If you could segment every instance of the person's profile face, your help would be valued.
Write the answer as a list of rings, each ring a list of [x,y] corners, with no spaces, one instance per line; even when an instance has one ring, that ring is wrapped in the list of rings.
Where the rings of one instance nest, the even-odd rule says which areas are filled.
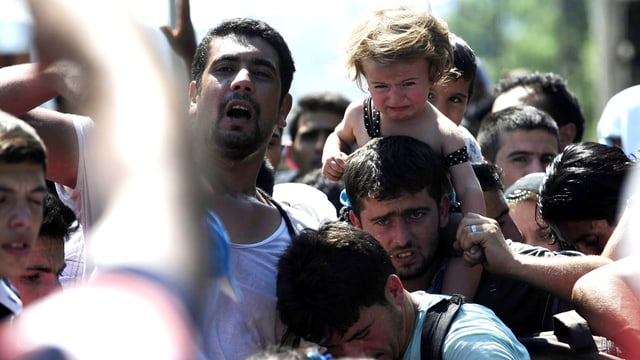
[[[11,283],[17,288],[24,306],[27,306],[35,301],[44,297],[61,288],[59,278],[65,266],[64,253],[64,239],[60,238],[56,239],[44,236],[40,236],[36,241],[32,252],[24,270],[20,276],[10,278]]]
[[[610,226],[606,219],[600,219],[596,220],[565,220],[554,223],[552,227],[561,238],[563,240],[572,245],[579,251],[588,255],[600,255],[613,232],[616,226]]]
[[[495,219],[498,223],[505,238],[515,241],[522,241],[522,236],[521,231],[512,218],[509,207],[502,191],[498,190],[499,191],[483,191],[483,196],[485,201],[486,213],[487,217]]]
[[[41,164],[27,163],[0,163],[0,277],[16,276],[21,274],[25,267],[37,236],[43,217],[43,200],[46,194],[45,175]]]
[[[399,334],[402,330],[398,328],[401,323],[399,318],[401,315],[398,310],[390,306],[385,306],[378,304],[361,309],[358,321],[347,330],[343,336],[335,335],[330,338],[325,344],[321,344],[332,356],[339,357],[365,358],[386,359],[398,359],[404,350],[399,340]]]

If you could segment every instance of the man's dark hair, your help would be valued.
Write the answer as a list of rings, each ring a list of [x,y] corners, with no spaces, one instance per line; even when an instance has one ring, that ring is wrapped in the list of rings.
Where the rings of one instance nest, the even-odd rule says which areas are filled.
[[[335,181],[331,181],[322,174],[322,168],[317,168],[310,171],[301,178],[300,182],[311,186],[321,191],[326,195],[328,200],[333,204],[336,209],[336,215],[339,215],[341,208],[343,207],[340,201],[340,196],[341,192],[344,188],[344,183],[342,179]]]
[[[490,163],[486,161],[476,162],[471,164],[475,174],[479,182],[483,192],[492,191],[504,191],[503,176],[502,169],[498,166],[494,164]]]
[[[438,203],[444,192],[444,186],[446,179],[441,157],[427,144],[414,138],[405,136],[390,136],[381,138],[375,138],[357,150],[348,157],[343,176],[346,192],[354,212],[358,218],[362,210],[364,199],[371,198],[379,201],[396,198],[403,194],[414,194],[426,189],[428,193]]]
[[[543,130],[553,135],[556,139],[558,149],[560,146],[559,134],[557,124],[547,113],[532,106],[524,105],[509,107],[496,112],[491,113],[486,116],[481,123],[477,138],[479,144],[483,155],[489,162],[495,163],[497,153],[502,146],[501,135],[507,132],[518,130],[530,131],[535,130]]]
[[[192,64],[192,78],[196,83],[197,92],[200,92],[203,73],[209,59],[210,46],[212,39],[232,35],[247,37],[257,37],[264,40],[275,49],[278,54],[280,79],[282,88],[282,92],[280,95],[281,102],[289,92],[295,70],[294,62],[289,47],[279,32],[263,21],[249,18],[236,18],[224,21],[215,27],[210,29],[198,46]]]
[[[568,145],[553,161],[547,168],[545,177],[542,183],[539,199],[539,208],[542,216],[549,224],[555,224],[559,221],[568,220],[591,220],[606,219],[610,226],[616,225],[619,206],[625,182],[634,162],[630,160],[620,148],[592,142],[582,142]]]
[[[290,114],[287,127],[292,143],[296,139],[300,118],[303,114],[311,112],[326,112],[335,114],[340,118],[342,118],[350,102],[350,100],[339,93],[330,91],[307,94],[299,99],[296,105]]]
[[[65,241],[70,231],[70,228],[76,219],[70,209],[66,207],[56,195],[50,192],[47,192],[43,201],[43,220],[39,232],[39,236],[43,236],[55,239],[61,239]]]
[[[335,334],[343,335],[359,318],[360,312],[363,308],[378,304],[383,306],[388,304],[385,294],[385,286],[389,276],[396,273],[390,258],[386,251],[372,235],[349,224],[338,222],[322,225],[318,230],[306,229],[293,239],[291,243],[278,262],[277,289],[277,308],[284,324],[296,335],[321,345]]]
[[[47,151],[44,144],[34,128],[29,125],[25,122],[7,113],[0,111],[0,163],[12,164],[25,163],[30,163],[40,165],[45,173],[47,168]]]
[[[536,72],[500,80],[496,87],[496,96],[519,86],[532,89],[537,94],[543,95],[543,99],[541,103],[526,103],[535,106],[547,112],[556,122],[559,128],[572,122],[576,127],[576,133],[574,142],[578,142],[582,140],[585,124],[585,119],[577,98],[568,88],[565,80],[560,75],[551,72],[545,73]]]
[[[452,74],[457,74],[457,76],[453,76],[455,80],[460,77],[469,82],[469,88],[468,99],[472,98],[477,69],[477,60],[474,52],[468,44],[461,38],[455,34],[450,32],[449,35],[449,40],[453,50],[454,65],[455,69],[449,73]]]

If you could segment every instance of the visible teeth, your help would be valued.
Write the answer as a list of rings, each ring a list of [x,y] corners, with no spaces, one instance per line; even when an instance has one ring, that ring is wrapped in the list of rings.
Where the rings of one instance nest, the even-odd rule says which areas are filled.
[[[12,243],[8,245],[12,248],[17,248],[15,249],[22,248],[26,248],[26,244],[20,243]]]
[[[411,256],[412,253],[410,252],[405,252],[407,253],[402,253],[397,255],[397,257],[401,259],[404,258]]]
[[[237,106],[233,106],[232,109],[237,110],[241,110],[248,111],[248,108],[242,106],[236,105]]]

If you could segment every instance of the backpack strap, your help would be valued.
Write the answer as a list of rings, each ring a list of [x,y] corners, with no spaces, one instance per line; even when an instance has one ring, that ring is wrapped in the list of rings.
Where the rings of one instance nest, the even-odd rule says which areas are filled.
[[[452,323],[460,308],[465,302],[464,296],[456,294],[449,298],[440,300],[436,305],[430,307],[427,311],[423,326],[421,342],[421,350],[422,358],[427,358],[425,355],[430,354],[428,358],[432,360],[438,360],[442,359],[442,355],[444,340],[450,328]]]

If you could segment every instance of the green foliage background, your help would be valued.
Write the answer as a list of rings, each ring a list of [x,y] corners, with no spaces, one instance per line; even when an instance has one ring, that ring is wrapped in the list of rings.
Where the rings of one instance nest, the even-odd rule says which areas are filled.
[[[494,84],[510,70],[521,68],[531,71],[554,72],[566,79],[570,90],[578,97],[587,122],[583,140],[596,141],[595,127],[600,114],[594,111],[596,93],[593,90],[595,76],[592,70],[594,66],[594,44],[589,29],[589,0],[458,0],[452,7],[451,12],[444,17],[451,31],[462,37],[474,50],[488,72]]]

